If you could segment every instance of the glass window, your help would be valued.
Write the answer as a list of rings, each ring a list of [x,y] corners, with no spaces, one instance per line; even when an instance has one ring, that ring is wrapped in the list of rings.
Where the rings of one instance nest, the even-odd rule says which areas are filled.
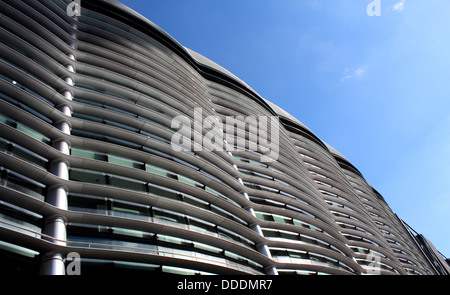
[[[182,201],[195,206],[205,209],[209,209],[209,203],[194,197],[189,195],[183,194],[182,195]]]
[[[166,177],[167,177],[168,171],[162,168],[157,167],[149,164],[145,164],[145,170],[148,172],[159,175]]]
[[[296,241],[294,240],[299,240],[299,234],[298,234],[291,232],[283,231],[279,231],[280,237],[286,239],[292,240]]]
[[[130,217],[136,218],[138,215],[140,220],[149,220],[150,214],[150,210],[149,206],[144,205],[136,203],[122,201],[110,199],[111,209],[113,215],[118,216]]]
[[[178,175],[178,180],[192,186],[198,186],[196,187],[202,186],[201,184],[193,180],[182,175]]]
[[[102,197],[92,196],[80,194],[69,193],[68,198],[68,207],[70,211],[88,212],[103,215],[107,213],[107,202],[106,198]]]
[[[34,163],[35,164],[43,168],[46,168],[48,161],[48,160],[35,153],[28,150],[20,146],[13,144],[15,145],[12,145],[11,153],[16,157],[20,158],[28,162]]]
[[[212,246],[198,242],[193,242],[194,247],[198,249],[214,253],[222,253],[223,251],[222,249]]]
[[[308,236],[302,235],[300,235],[302,241],[309,244],[317,245],[317,241],[315,239]]]
[[[270,251],[273,257],[288,256],[288,253],[286,249],[275,248],[271,248]]]
[[[205,190],[208,191],[208,192],[220,197],[228,201],[234,205],[238,207],[240,207],[240,205],[234,201],[223,194],[211,188],[212,187],[205,186]]]
[[[292,251],[289,251],[288,253],[289,257],[296,259],[305,259],[309,260],[309,256],[306,252],[294,251],[296,252]]]
[[[0,249],[4,251],[10,252],[27,257],[32,258],[33,258],[37,257],[40,253],[34,250],[23,247],[13,244],[2,241],[0,241]]]
[[[181,200],[181,195],[178,193],[172,190],[167,189],[167,188],[149,183],[149,192],[152,194],[163,197],[175,200]]]
[[[160,220],[172,222],[180,224],[186,224],[186,221],[184,215],[176,213],[177,212],[170,212],[167,210],[160,209],[156,208],[153,208],[153,217]]]
[[[214,226],[208,225],[198,221],[193,220],[189,220],[189,227],[191,230],[203,233],[215,233],[215,229]]]
[[[70,175],[69,173],[70,180],[84,182],[105,185],[107,184],[107,177],[104,173],[86,170],[79,169],[75,168],[71,168],[73,169],[70,169]]]
[[[219,237],[230,240],[240,241],[240,240],[236,235],[225,229],[220,227],[217,227],[217,230]]]
[[[87,120],[100,123],[103,123],[103,119],[98,117],[93,116],[85,114],[74,112],[72,116],[75,118],[78,118],[83,120]]]
[[[169,160],[173,160],[173,157],[169,154],[153,149],[145,146],[142,146],[142,150],[146,152]]]
[[[0,122],[5,124],[7,125],[15,128],[15,121],[12,120],[5,116],[1,114],[0,115]]]
[[[272,214],[265,213],[259,212],[255,212],[256,217],[257,217],[262,220],[269,221],[274,221]]]
[[[162,266],[162,271],[165,273],[175,274],[178,275],[192,275],[205,274],[209,274],[209,273],[197,271],[195,270],[180,268],[177,267],[165,266],[166,265]]]
[[[273,217],[275,222],[284,223],[286,223],[286,219],[288,219],[284,217],[279,215],[273,214],[272,215]]]
[[[78,136],[86,138],[89,138],[97,140],[104,140],[105,138],[105,136],[103,134],[92,132],[87,131],[74,128],[72,130],[72,135]]]
[[[113,228],[112,230],[113,234],[127,236],[139,238],[143,238],[145,237],[149,238],[153,236],[151,235],[146,235],[145,232],[130,229],[122,228]]]
[[[176,237],[161,234],[157,234],[157,240],[163,242],[165,242],[173,244],[182,245],[190,244],[188,240],[183,239]]]
[[[108,162],[123,166],[139,169],[143,169],[144,168],[144,164],[140,162],[112,155],[108,155]]]
[[[135,149],[140,149],[141,146],[139,145],[126,140],[121,139],[109,136],[107,136],[106,139],[109,142],[120,145],[127,147],[129,147]]]
[[[6,171],[6,174],[1,173],[2,177],[5,177],[5,182],[2,184],[7,187],[12,189],[29,195],[40,200],[44,200],[44,191],[46,186],[32,179],[22,175],[13,171],[7,170],[1,167],[0,168],[1,171]]]
[[[35,231],[40,232],[40,228],[42,225],[43,216],[34,212],[9,203],[4,201],[0,201],[0,215],[3,216],[3,220],[8,223],[11,221],[16,220],[18,226],[22,226],[19,224],[22,223],[24,227],[27,227],[31,230]],[[31,225],[29,227],[25,224]]]
[[[279,232],[275,230],[263,229],[263,233],[264,237],[269,238],[278,238],[280,237]]]
[[[106,159],[106,155],[102,153],[94,151],[80,149],[76,148],[72,148],[71,151],[71,155],[88,159],[100,160],[105,161]]]
[[[146,183],[141,181],[136,180],[129,178],[123,177],[121,176],[111,175],[109,180],[111,185],[115,187],[126,189],[143,192],[146,192]]]
[[[310,260],[318,262],[326,262],[326,260],[322,257],[318,255],[312,254],[309,255],[310,259]]]
[[[89,100],[81,99],[82,98],[75,97],[73,100],[77,102],[79,102],[87,104],[96,106],[101,107],[103,107],[103,104],[95,102]],[[75,86],[77,87],[80,85]]]
[[[17,129],[22,132],[38,140],[47,144],[51,143],[50,142],[50,139],[47,137],[23,125],[18,123],[17,125]]]
[[[232,214],[218,207],[213,204],[210,205],[211,209],[211,212],[215,213],[226,218],[233,220],[241,224],[246,225],[248,224],[243,220]]]
[[[2,151],[6,151],[4,152],[8,151],[8,149],[9,141],[6,140],[0,137],[0,150]]]

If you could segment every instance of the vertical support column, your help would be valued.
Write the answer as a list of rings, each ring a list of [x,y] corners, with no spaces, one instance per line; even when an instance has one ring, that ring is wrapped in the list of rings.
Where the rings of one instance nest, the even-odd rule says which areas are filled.
[[[54,215],[46,217],[43,233],[50,237],[52,237],[47,239],[54,244],[65,246],[67,241],[66,222],[64,216]],[[40,274],[45,275],[65,275],[65,264],[63,254],[52,251],[43,255],[40,267]],[[54,206],[59,209],[64,210],[68,210],[68,202],[67,197],[68,193],[68,189],[62,185],[56,185],[49,187],[46,198],[46,202]],[[63,159],[56,159],[50,163],[49,171],[64,181],[69,179],[69,164]],[[53,142],[53,147],[64,155],[70,155],[70,144],[64,139],[60,139]],[[55,126],[63,133],[67,135],[71,135],[71,127],[69,122],[65,119],[55,122]],[[61,94],[69,101],[73,101],[73,95],[70,89],[75,83],[71,77],[66,77],[65,81],[68,86],[66,90]],[[59,111],[63,113],[66,117],[72,117],[72,111],[69,104],[63,104],[57,107]],[[69,64],[65,66],[69,72],[74,73],[75,71],[73,64]],[[71,52],[67,56],[73,61],[75,61],[75,57]],[[71,42],[69,45],[72,49],[76,48],[75,42]],[[72,34],[73,40],[77,39],[76,34]],[[72,29],[76,30],[75,24]]]
[[[262,243],[257,245],[256,246],[256,250],[260,253],[269,258],[272,259],[272,257],[270,251],[266,243]],[[250,228],[261,236],[264,237],[264,235],[259,224],[258,223],[254,223],[249,225]],[[275,266],[270,266],[265,268],[266,274],[269,275],[278,275],[278,272]],[[243,208],[248,211],[250,214],[256,218],[256,215],[253,208],[250,206],[246,208]],[[247,192],[243,191],[245,192],[241,192],[242,196],[248,200],[250,200],[249,196],[248,196]],[[233,168],[238,171],[238,168],[236,164],[232,164]],[[242,178],[238,177],[237,179],[242,185],[243,183]],[[232,156],[231,152],[228,151],[228,155]]]
[[[256,250],[265,256],[271,259],[272,259],[272,257],[270,251],[266,243],[262,243],[257,245],[256,246]],[[258,223],[254,223],[249,225],[250,228],[261,236],[264,237],[264,235],[259,224]],[[270,266],[265,269],[267,275],[278,275],[278,272],[275,266]],[[253,208],[251,207],[246,207],[248,208],[244,208],[253,216],[256,217],[256,215]],[[250,200],[248,194],[245,192],[241,193],[246,199]],[[240,178],[238,179],[242,181]]]

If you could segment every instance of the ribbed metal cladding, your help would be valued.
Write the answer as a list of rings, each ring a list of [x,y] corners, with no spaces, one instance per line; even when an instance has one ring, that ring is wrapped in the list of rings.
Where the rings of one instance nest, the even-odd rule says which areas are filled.
[[[434,274],[433,270],[384,200],[345,158],[318,138],[300,122],[281,109],[262,98],[244,83],[211,61],[185,48],[152,23],[115,1],[81,1],[81,16],[71,18],[66,11],[69,1],[2,0],[0,8],[0,255],[5,268],[50,274],[64,274],[67,253],[80,253],[82,273],[93,273],[97,270],[194,274],[367,274],[373,265],[370,257],[377,256],[380,274]],[[174,150],[170,143],[175,131],[171,126],[174,118],[181,115],[193,121],[199,108],[203,117],[214,116],[225,121],[227,116],[275,116],[280,124],[278,159],[269,163],[261,161],[260,154],[244,149],[221,151]],[[205,136],[206,130],[198,130],[197,136]]]

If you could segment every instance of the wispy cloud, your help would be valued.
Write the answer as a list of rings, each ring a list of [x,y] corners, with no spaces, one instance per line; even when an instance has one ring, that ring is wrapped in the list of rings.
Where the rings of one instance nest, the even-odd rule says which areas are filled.
[[[343,82],[350,79],[353,79],[363,77],[366,72],[366,66],[361,66],[354,70],[345,69],[344,74],[346,75],[340,80]]]
[[[405,0],[401,0],[401,1],[393,5],[392,8],[393,11],[399,11],[399,12],[404,10],[404,8]]]

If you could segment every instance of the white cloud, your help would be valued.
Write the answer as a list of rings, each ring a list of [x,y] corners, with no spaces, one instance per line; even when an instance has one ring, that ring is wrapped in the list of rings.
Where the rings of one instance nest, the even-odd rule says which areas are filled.
[[[355,75],[357,76],[361,76],[365,73],[365,69],[363,68],[359,68],[355,71]]]
[[[392,10],[397,11],[403,11],[404,9],[405,0],[401,0],[401,1],[397,3],[392,6]]]
[[[345,72],[345,76],[341,79],[342,82],[349,79],[359,78],[363,76],[366,72],[366,66],[362,66],[354,70],[345,69],[344,74]]]

